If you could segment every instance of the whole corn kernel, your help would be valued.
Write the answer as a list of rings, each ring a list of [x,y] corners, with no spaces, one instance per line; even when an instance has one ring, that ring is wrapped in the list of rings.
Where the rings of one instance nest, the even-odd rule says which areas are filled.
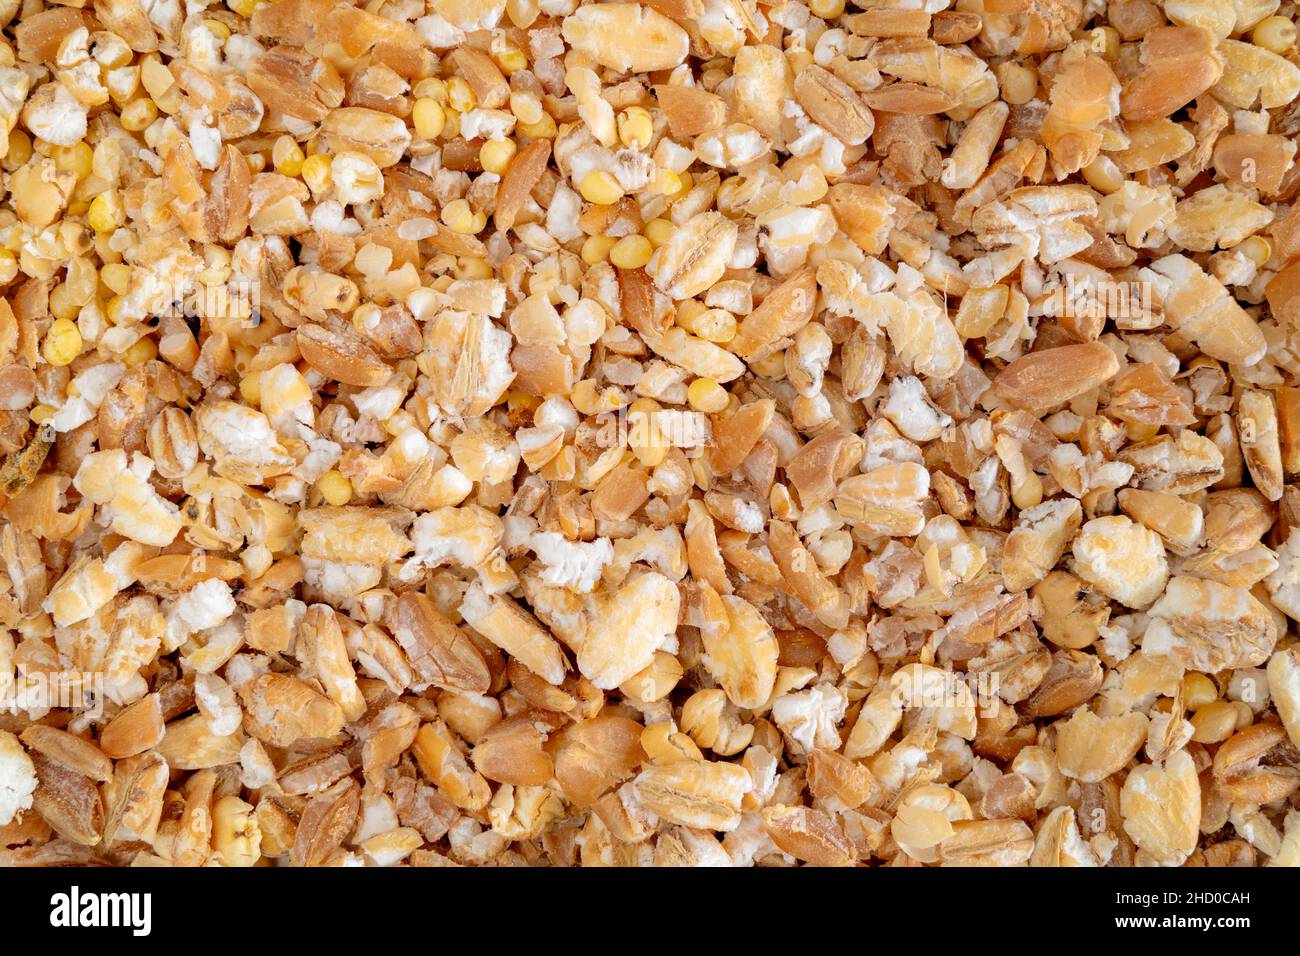
[[[59,319],[65,319],[71,321],[75,321],[81,305],[74,301],[67,284],[63,283],[51,290],[48,299],[48,305],[50,313]]]
[[[36,424],[42,424],[55,414],[56,409],[48,404],[41,403],[33,407],[29,414],[31,421]]]
[[[506,11],[513,25],[520,29],[525,29],[536,20],[540,13],[540,0],[506,0]]]
[[[307,157],[302,164],[301,175],[305,183],[315,192],[323,192],[329,188],[332,178],[332,158],[327,155],[318,154]]]
[[[1285,55],[1296,48],[1297,32],[1295,24],[1286,17],[1274,15],[1265,18],[1256,25],[1251,35],[1254,44],[1278,55]]]
[[[809,8],[814,15],[824,20],[828,20],[841,16],[845,9],[845,0],[810,0]]]
[[[620,239],[609,249],[609,258],[612,264],[622,269],[636,269],[644,267],[650,259],[653,249],[651,242],[642,235],[630,235]]]
[[[661,168],[657,172],[655,179],[655,187],[663,195],[671,198],[683,192],[683,180],[680,174],[668,169]]]
[[[1249,237],[1233,249],[1239,252],[1254,263],[1258,267],[1264,267],[1272,257],[1272,246],[1266,238],[1257,235]]]
[[[413,121],[417,135],[426,140],[436,139],[444,131],[446,124],[446,113],[438,101],[430,97],[422,97],[416,101],[412,113]]]
[[[476,106],[476,100],[473,91],[466,80],[461,77],[452,77],[447,82],[447,92],[448,102],[451,107],[461,113],[471,110]]]
[[[463,257],[458,261],[457,272],[457,277],[464,279],[491,279],[494,275],[492,267],[484,258]]]
[[[317,488],[328,505],[338,507],[347,504],[351,499],[353,490],[348,478],[335,469],[330,469],[317,482]]]
[[[1010,105],[1023,105],[1033,99],[1036,93],[1038,84],[1038,74],[1034,69],[1012,62],[1001,63],[996,72],[1002,90],[1002,99]]]
[[[126,214],[121,195],[117,190],[108,190],[95,196],[89,204],[86,215],[88,225],[97,232],[109,232],[118,228],[125,223]]]
[[[1125,181],[1125,176],[1113,159],[1106,156],[1099,156],[1082,169],[1082,175],[1087,183],[1102,193],[1108,195],[1117,191],[1122,187]]]
[[[229,39],[231,35],[229,27],[220,20],[212,19],[204,19],[202,22],[204,26],[219,42],[223,42]]]
[[[624,194],[622,189],[613,175],[603,170],[592,170],[584,176],[579,186],[579,192],[585,200],[601,205],[610,205],[622,198]]]
[[[132,101],[123,107],[120,118],[123,127],[127,130],[133,132],[143,131],[157,119],[158,111],[156,104],[146,96]]]
[[[503,174],[517,151],[517,147],[513,140],[506,139],[502,140],[490,140],[484,143],[480,150],[480,162],[485,172]]]
[[[80,331],[74,322],[65,318],[59,318],[54,321],[47,332],[42,347],[42,354],[48,363],[55,366],[64,366],[72,362],[81,353],[83,342]]]
[[[515,128],[520,134],[535,140],[540,139],[550,139],[555,137],[559,131],[554,118],[547,113],[543,112],[539,120],[532,123],[519,123]]]
[[[145,337],[136,341],[126,352],[123,356],[124,363],[129,367],[135,367],[142,365],[156,357],[158,353],[156,344],[150,337]]]
[[[701,338],[714,343],[726,343],[735,337],[737,326],[735,316],[723,309],[680,311],[676,323]]]
[[[696,378],[687,388],[687,399],[690,406],[697,411],[711,414],[720,412],[727,407],[729,396],[725,389],[713,378]]]
[[[676,231],[676,226],[671,221],[660,218],[656,218],[645,224],[642,232],[655,248],[666,243]]]
[[[57,169],[61,172],[73,172],[79,180],[89,176],[93,168],[93,149],[83,141],[70,146],[64,147],[54,147],[53,156]]]
[[[504,74],[509,75],[524,69],[528,65],[527,57],[523,50],[513,46],[509,46],[493,54],[493,58]]]
[[[245,376],[240,382],[239,389],[242,397],[251,405],[260,406],[261,388],[260,380],[262,372],[254,372]]]
[[[765,378],[780,380],[785,378],[785,353],[783,349],[760,360],[749,363],[752,370],[757,374]]]
[[[446,81],[437,77],[430,77],[419,81],[412,90],[413,95],[418,98],[432,98],[441,105],[446,103],[447,97],[447,90]]]
[[[24,131],[15,129],[10,132],[8,138],[8,150],[5,157],[6,162],[18,166],[26,163],[31,157],[33,150],[31,138]]]
[[[230,10],[243,17],[251,17],[258,7],[262,5],[262,0],[226,0],[226,4]]]
[[[1192,739],[1199,743],[1219,743],[1228,738],[1236,728],[1238,713],[1231,702],[1216,700],[1200,708],[1191,716],[1190,721],[1194,729]]]
[[[653,136],[653,122],[650,114],[644,107],[634,106],[624,110],[618,117],[617,126],[619,137],[625,147],[637,149],[645,149],[649,144]]]
[[[281,175],[292,177],[297,177],[301,171],[305,158],[303,151],[297,142],[288,136],[280,136],[275,142],[272,149],[272,160],[275,171]]]
[[[458,234],[469,235],[478,234],[486,225],[486,214],[473,211],[466,199],[456,199],[444,206],[441,214],[442,222]]]
[[[590,266],[606,260],[611,250],[618,240],[604,235],[589,236],[584,242],[580,254],[584,263]]]
[[[1218,689],[1214,683],[1207,675],[1197,672],[1189,672],[1183,678],[1182,685],[1184,706],[1191,711],[1196,711],[1217,699],[1219,695]]]
[[[100,271],[100,281],[113,293],[119,295],[123,294],[128,290],[132,272],[131,267],[123,263],[111,263],[104,266]]]
[[[106,304],[104,309],[105,317],[109,324],[116,325],[121,324],[124,318],[127,303],[124,295],[120,294],[111,297]]]

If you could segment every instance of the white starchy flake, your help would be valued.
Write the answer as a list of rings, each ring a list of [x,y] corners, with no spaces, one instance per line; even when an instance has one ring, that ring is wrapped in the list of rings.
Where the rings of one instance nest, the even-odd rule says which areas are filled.
[[[548,585],[567,588],[582,593],[587,593],[595,589],[600,580],[601,572],[614,556],[613,548],[608,538],[600,538],[591,542],[570,542],[556,532],[540,532],[532,534],[528,543],[543,566],[542,579]]]
[[[0,730],[0,826],[7,825],[32,806],[33,794],[37,785],[35,767],[15,735],[5,730]]]
[[[838,727],[847,709],[847,699],[839,689],[827,684],[819,684],[807,690],[783,695],[772,701],[771,711],[773,722],[806,754],[819,747],[835,750],[842,746]]]

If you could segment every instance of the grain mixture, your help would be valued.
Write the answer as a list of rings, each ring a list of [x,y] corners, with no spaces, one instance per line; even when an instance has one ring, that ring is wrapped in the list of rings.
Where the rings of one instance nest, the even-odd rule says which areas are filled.
[[[1300,857],[1300,564],[1300,430],[1300,62],[1293,0],[860,0],[375,0],[361,7],[341,0],[0,0],[0,167],[0,682],[0,863],[178,865],[1297,865]]]

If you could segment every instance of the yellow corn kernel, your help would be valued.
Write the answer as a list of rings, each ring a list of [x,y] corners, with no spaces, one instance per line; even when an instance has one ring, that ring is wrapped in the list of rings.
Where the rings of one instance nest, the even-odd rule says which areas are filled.
[[[681,175],[669,169],[662,168],[657,171],[655,187],[663,195],[670,198],[677,196],[683,191],[683,180]]]
[[[56,146],[52,153],[56,167],[61,172],[73,172],[79,179],[83,179],[91,174],[93,166],[93,149],[83,141],[67,147]]]
[[[117,295],[123,294],[128,290],[132,271],[130,266],[120,262],[105,265],[100,271],[100,281],[113,293]]]
[[[526,68],[528,63],[526,54],[520,48],[510,46],[492,56],[503,73],[509,75]]]
[[[535,140],[554,138],[557,134],[558,128],[554,119],[550,114],[543,112],[540,119],[533,123],[519,123],[516,128],[520,134]]]
[[[1011,105],[1022,105],[1033,99],[1036,93],[1038,84],[1038,74],[1031,68],[1010,61],[999,65],[999,78],[1003,100]]]
[[[111,297],[108,301],[105,307],[105,317],[109,324],[116,325],[122,324],[126,303],[124,295],[119,294]]]
[[[441,105],[447,102],[447,87],[445,81],[437,77],[430,77],[419,81],[412,90],[413,95],[419,98],[432,98]]]
[[[125,222],[126,214],[121,195],[117,190],[107,190],[94,197],[89,204],[86,215],[88,225],[97,232],[109,232],[118,228]]]
[[[660,464],[666,456],[670,443],[657,426],[655,415],[660,409],[659,404],[651,399],[641,398],[632,402],[628,407],[627,413],[629,446],[637,460],[644,466],[653,468]]]
[[[540,0],[506,0],[506,12],[513,25],[520,29],[526,29],[536,20],[540,13]]]
[[[352,496],[353,490],[348,478],[335,469],[330,469],[317,482],[317,487],[325,501],[331,506],[337,507],[347,504]]]
[[[480,150],[480,162],[484,171],[497,174],[504,174],[517,150],[515,142],[509,138],[501,140],[490,140],[484,143]]]
[[[1248,238],[1235,247],[1234,251],[1239,251],[1247,258],[1254,262],[1256,266],[1262,268],[1272,257],[1272,246],[1266,238],[1257,235]]]
[[[33,151],[31,138],[24,131],[15,129],[10,132],[8,138],[8,149],[5,159],[16,166],[24,164],[30,159]]]
[[[1198,709],[1189,719],[1194,729],[1192,740],[1204,744],[1219,743],[1227,739],[1236,729],[1238,714],[1232,702],[1216,700]]]
[[[581,257],[584,263],[590,266],[606,260],[611,250],[618,240],[604,235],[595,235],[589,237],[585,240],[581,249]]]
[[[243,17],[251,17],[256,10],[261,4],[262,0],[226,0],[226,4],[230,10]]]
[[[785,353],[783,349],[763,359],[750,363],[750,367],[758,376],[775,380],[785,379]]]
[[[65,366],[72,362],[81,352],[83,345],[81,333],[75,323],[66,318],[59,318],[54,321],[47,332],[42,347],[42,353],[48,363],[55,366]]]
[[[141,132],[151,125],[157,118],[158,112],[156,104],[146,96],[132,101],[123,107],[120,116],[120,120],[124,128],[132,132]]]
[[[327,155],[317,154],[306,158],[302,164],[301,175],[304,181],[313,192],[322,192],[328,189],[332,179],[332,158]]]
[[[466,199],[456,199],[446,205],[442,211],[441,216],[443,223],[457,233],[465,235],[474,235],[481,231],[486,225],[486,214],[473,211]]]
[[[443,131],[446,125],[446,114],[439,102],[432,97],[423,97],[417,100],[413,108],[412,116],[416,132],[422,139],[431,140],[436,139]]]
[[[645,149],[649,144],[653,136],[653,122],[650,114],[644,107],[634,106],[626,109],[619,115],[617,123],[618,134],[624,146],[636,149]]]
[[[300,173],[305,160],[305,156],[299,144],[289,136],[279,136],[272,147],[272,160],[275,171],[281,175],[292,177],[297,177]]]
[[[231,32],[228,26],[220,20],[212,19],[206,19],[202,21],[204,26],[218,41],[223,43],[230,38]]]
[[[1207,675],[1197,672],[1189,672],[1183,677],[1182,685],[1184,706],[1191,711],[1196,711],[1217,699],[1219,695],[1218,688]]]
[[[661,764],[692,760],[703,761],[704,757],[699,748],[690,737],[676,729],[676,724],[668,720],[649,725],[642,733],[640,743],[652,763]]]
[[[260,405],[261,392],[260,380],[262,372],[254,372],[245,376],[240,382],[239,389],[242,397],[251,405],[256,406]]]
[[[608,255],[612,264],[622,269],[636,269],[644,267],[650,259],[653,249],[651,242],[642,235],[631,235],[619,239],[610,249]]]
[[[136,341],[123,356],[123,360],[128,367],[136,367],[154,359],[158,352],[155,342],[151,338],[145,337]]]
[[[697,300],[686,300],[696,304],[697,308],[679,308],[677,324],[693,334],[708,341],[716,343],[726,343],[735,337],[737,326],[735,317],[724,309],[701,309]]]
[[[809,8],[814,15],[824,20],[828,20],[841,16],[845,9],[845,0],[810,0]]]
[[[582,379],[575,384],[570,395],[570,401],[579,412],[584,415],[593,415],[602,410],[600,406],[597,384],[594,379]]]
[[[1255,27],[1251,34],[1254,44],[1278,55],[1283,55],[1295,49],[1297,37],[1297,30],[1293,22],[1284,16],[1273,15],[1261,20]]]
[[[81,307],[73,300],[70,290],[66,283],[61,283],[49,292],[48,304],[49,312],[58,319],[75,321]]]
[[[472,89],[466,80],[461,77],[452,77],[447,82],[447,92],[448,102],[451,107],[459,112],[463,113],[474,108],[477,102]]]
[[[1244,701],[1238,700],[1231,703],[1237,714],[1235,729],[1239,731],[1248,727],[1254,722],[1255,714],[1251,706]]]
[[[1108,195],[1117,191],[1122,188],[1126,177],[1112,158],[1099,155],[1093,162],[1083,168],[1082,173],[1086,182],[1101,193]]]
[[[33,407],[29,414],[31,421],[36,424],[41,424],[54,415],[56,409],[48,404],[41,403]]]
[[[687,388],[687,400],[691,407],[697,411],[711,414],[720,412],[727,407],[729,396],[725,389],[713,378],[697,378]]]
[[[645,224],[642,232],[650,242],[656,248],[666,243],[672,236],[676,230],[676,226],[671,221],[661,218],[656,218]]]
[[[463,279],[491,279],[494,275],[492,267],[484,258],[463,257],[458,261],[457,277]]]
[[[585,200],[601,205],[611,205],[623,197],[623,191],[612,174],[602,170],[592,170],[584,176],[579,186],[579,192]]]

